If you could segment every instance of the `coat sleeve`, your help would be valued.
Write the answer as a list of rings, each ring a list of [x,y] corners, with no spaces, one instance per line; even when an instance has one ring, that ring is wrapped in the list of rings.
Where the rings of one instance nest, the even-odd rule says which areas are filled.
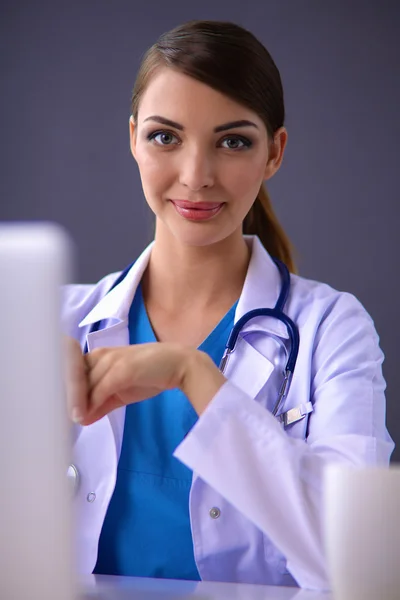
[[[311,385],[310,398],[315,408],[309,419],[309,433],[306,441],[289,437],[276,420],[264,407],[229,381],[223,385],[191,431],[175,451],[175,455],[264,532],[287,559],[287,568],[301,587],[326,590],[329,586],[323,544],[323,479],[325,466],[333,462],[356,465],[387,464],[394,446],[385,426],[385,385],[381,368],[383,357],[372,320],[357,300],[351,295],[343,294],[321,321],[310,344]]]

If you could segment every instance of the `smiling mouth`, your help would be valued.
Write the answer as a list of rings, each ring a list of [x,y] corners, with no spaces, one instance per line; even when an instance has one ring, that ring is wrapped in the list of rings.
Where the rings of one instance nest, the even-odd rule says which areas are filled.
[[[219,213],[225,203],[223,203],[194,202],[177,200],[170,200],[179,214],[186,219],[194,221],[204,221],[210,219]]]

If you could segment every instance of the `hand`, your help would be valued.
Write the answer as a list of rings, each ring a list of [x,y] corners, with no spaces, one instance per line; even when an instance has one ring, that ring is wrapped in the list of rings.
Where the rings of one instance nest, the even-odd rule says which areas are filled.
[[[149,398],[167,389],[180,388],[186,395],[199,415],[226,380],[208,356],[202,352],[176,344],[155,342],[144,344],[96,349],[85,356],[87,368],[88,394],[84,399],[83,388],[77,388],[81,411],[79,422],[83,425],[90,425],[117,408]]]

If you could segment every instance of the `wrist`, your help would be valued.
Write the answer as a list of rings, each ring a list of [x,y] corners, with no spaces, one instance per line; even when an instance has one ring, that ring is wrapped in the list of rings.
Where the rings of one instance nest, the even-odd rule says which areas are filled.
[[[199,416],[205,409],[222,386],[227,380],[208,355],[201,351],[191,349],[185,352],[184,366],[181,380],[180,389],[187,397]]]

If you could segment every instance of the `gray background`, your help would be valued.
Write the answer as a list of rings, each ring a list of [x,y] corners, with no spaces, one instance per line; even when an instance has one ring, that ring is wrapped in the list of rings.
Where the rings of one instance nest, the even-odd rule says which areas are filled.
[[[374,319],[386,357],[384,371],[388,384],[388,425],[393,436],[400,446],[400,370],[398,366],[399,319],[397,262],[399,255],[398,167],[400,128],[399,40],[400,10],[397,1],[331,1],[205,0],[195,3],[175,0],[154,2],[90,1],[75,3],[23,1],[0,3],[1,146],[0,219],[50,219],[60,222],[71,232],[78,250],[77,280],[92,281],[131,262],[152,237],[152,219],[142,194],[138,173],[129,152],[128,127],[130,94],[141,55],[162,32],[186,20],[198,18],[232,20],[252,30],[269,49],[281,72],[285,90],[289,143],[283,167],[269,186],[278,215],[297,249],[300,273],[357,295]],[[400,447],[393,457],[400,462]]]

